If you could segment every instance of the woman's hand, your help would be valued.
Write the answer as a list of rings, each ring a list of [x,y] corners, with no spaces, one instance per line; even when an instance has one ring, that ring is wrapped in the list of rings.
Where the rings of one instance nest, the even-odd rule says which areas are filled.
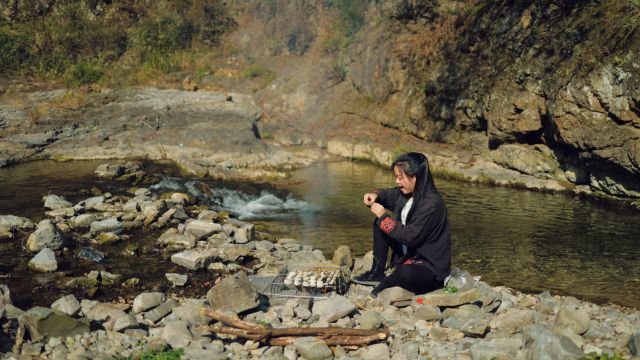
[[[371,212],[373,213],[379,218],[383,215],[385,214],[385,208],[381,205],[377,203],[372,203],[371,206]]]
[[[364,204],[367,206],[371,206],[376,200],[378,195],[375,193],[368,193],[364,194]]]

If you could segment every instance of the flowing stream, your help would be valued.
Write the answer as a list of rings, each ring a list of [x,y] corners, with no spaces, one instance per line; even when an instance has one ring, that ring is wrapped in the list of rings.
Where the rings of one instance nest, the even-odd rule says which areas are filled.
[[[627,306],[640,307],[637,291],[640,286],[640,224],[637,211],[569,196],[477,185],[436,179],[436,184],[448,207],[453,236],[453,264],[476,275],[493,285],[504,285],[531,292],[550,291],[600,302],[612,302]],[[215,194],[206,200],[213,209],[231,211],[240,219],[265,225],[269,232],[282,237],[292,237],[322,250],[328,258],[338,245],[348,245],[358,256],[371,249],[372,214],[362,203],[362,193],[376,188],[393,186],[391,171],[368,164],[355,162],[320,163],[294,172],[290,180],[275,187],[207,181]],[[92,172],[102,161],[55,163],[48,160],[0,169],[0,215],[9,214],[30,217],[35,223],[45,217],[41,197],[48,193],[61,195],[74,202],[91,196],[87,189],[94,187],[115,193],[125,193],[126,184],[96,179]],[[164,272],[181,272],[166,259],[167,255],[155,247],[155,240],[160,233],[135,233],[132,241],[138,241],[143,249],[135,258],[119,256],[120,248],[106,250],[108,261],[98,266],[126,277],[137,276],[146,284],[164,282]],[[30,273],[25,264],[33,255],[21,250],[18,242],[0,240],[0,279],[0,283],[8,283],[15,297],[25,305],[39,303],[35,294],[55,290],[43,285],[60,275]],[[150,187],[155,192],[174,191],[195,192],[192,179],[180,177],[171,167],[153,166],[148,172],[157,174],[163,180]],[[61,265],[63,275],[78,275],[97,268],[95,264],[78,264],[67,258]],[[204,272],[191,277],[194,284],[207,284],[207,276]],[[147,264],[142,270],[139,263]]]

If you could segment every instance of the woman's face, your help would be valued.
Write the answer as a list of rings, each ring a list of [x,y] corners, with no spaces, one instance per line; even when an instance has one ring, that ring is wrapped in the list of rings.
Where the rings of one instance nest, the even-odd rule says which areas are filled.
[[[395,181],[397,185],[402,193],[407,195],[413,193],[415,187],[416,181],[416,176],[407,176],[401,168],[395,165],[394,169]]]

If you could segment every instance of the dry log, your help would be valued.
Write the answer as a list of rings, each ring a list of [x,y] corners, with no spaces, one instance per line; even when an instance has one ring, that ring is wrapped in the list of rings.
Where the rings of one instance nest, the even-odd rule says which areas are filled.
[[[200,310],[203,315],[208,316],[229,326],[218,325],[210,326],[205,329],[211,332],[233,335],[275,346],[285,346],[292,343],[297,337],[310,336],[314,336],[324,341],[328,345],[365,345],[375,341],[383,340],[387,338],[389,334],[389,329],[375,330],[358,329],[335,327],[281,328],[265,328],[240,320],[242,319],[230,317],[218,311],[205,309]]]

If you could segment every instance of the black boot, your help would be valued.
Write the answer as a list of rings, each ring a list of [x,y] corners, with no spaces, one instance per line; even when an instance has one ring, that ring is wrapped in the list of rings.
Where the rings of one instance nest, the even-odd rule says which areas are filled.
[[[368,271],[363,274],[356,276],[352,277],[352,281],[355,283],[374,286],[379,284],[385,277],[384,271],[385,267],[385,263],[377,260],[374,258],[371,270]]]

